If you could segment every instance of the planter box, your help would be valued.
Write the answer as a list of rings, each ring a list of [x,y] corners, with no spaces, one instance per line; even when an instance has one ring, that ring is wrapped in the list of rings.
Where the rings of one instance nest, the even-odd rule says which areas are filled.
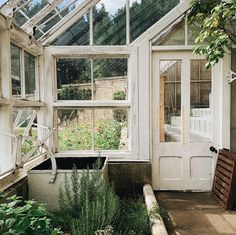
[[[60,185],[64,184],[65,173],[69,179],[71,175],[73,166],[75,165],[78,171],[81,176],[83,171],[88,169],[93,172],[93,164],[97,161],[98,157],[86,157],[82,158],[80,157],[76,158],[74,157],[72,158],[56,158],[57,166],[57,174],[56,179],[54,183],[49,183],[51,176],[52,171],[51,160],[49,159],[36,167],[29,171],[28,175],[29,193],[29,199],[34,199],[40,203],[45,203],[49,210],[57,210],[59,207],[58,201]],[[108,161],[107,157],[100,157],[102,163],[101,170],[104,178],[108,178]]]

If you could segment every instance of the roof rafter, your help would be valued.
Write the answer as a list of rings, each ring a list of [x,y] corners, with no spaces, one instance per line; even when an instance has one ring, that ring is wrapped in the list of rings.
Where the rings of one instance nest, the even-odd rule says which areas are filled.
[[[84,2],[79,5],[71,12],[54,26],[44,35],[38,40],[44,44],[44,45],[47,44],[51,43],[54,40],[61,34],[64,32],[72,25],[84,15],[89,9],[97,4],[100,0],[85,0]]]
[[[33,27],[38,23],[52,11],[61,3],[64,1],[62,0],[55,0],[51,3],[49,3],[41,10],[34,16],[25,23],[22,27],[22,29],[31,34],[33,33]]]

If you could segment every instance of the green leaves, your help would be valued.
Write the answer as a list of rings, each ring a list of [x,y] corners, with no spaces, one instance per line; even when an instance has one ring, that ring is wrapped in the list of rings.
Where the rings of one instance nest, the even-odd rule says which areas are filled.
[[[51,222],[51,216],[47,211],[44,205],[40,204],[33,200],[24,202],[21,197],[13,196],[7,199],[7,203],[0,204],[0,234],[3,235],[40,235],[44,234],[45,235],[57,235],[61,234],[59,229],[53,229]]]
[[[216,0],[207,0],[203,1],[199,0],[195,0],[192,2],[191,17],[191,21],[198,21],[201,25],[201,30],[195,42],[201,45],[194,49],[194,54],[205,55],[208,62],[206,65],[207,69],[211,67],[218,63],[220,59],[224,57],[226,50],[230,51],[232,49],[232,45],[236,43],[236,38],[234,34],[234,25],[236,17],[235,15],[236,9],[236,1],[232,1],[228,3],[222,1]]]

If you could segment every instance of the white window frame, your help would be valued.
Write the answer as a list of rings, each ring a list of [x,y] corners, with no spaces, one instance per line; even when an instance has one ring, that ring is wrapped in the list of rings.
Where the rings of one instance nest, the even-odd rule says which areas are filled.
[[[21,71],[20,69],[21,77],[21,97],[17,97],[17,98],[12,95],[12,98],[15,99],[23,99],[29,101],[39,101],[39,78],[38,80],[39,75],[38,66],[39,68],[38,56],[24,48],[17,43],[13,41],[11,41],[11,45],[18,47],[20,51],[20,65]],[[31,55],[35,58],[35,96],[34,100],[28,100],[26,99],[25,88],[25,52],[29,53]],[[11,55],[11,52],[10,53]]]
[[[106,155],[114,160],[139,160],[138,147],[138,134],[139,130],[138,125],[138,81],[137,64],[138,54],[137,48],[125,46],[96,46],[98,47],[90,46],[79,47],[77,46],[51,46],[46,48],[45,59],[52,61],[49,63],[45,63],[47,73],[46,76],[50,76],[54,79],[47,79],[47,94],[50,95],[50,99],[45,100],[50,107],[50,111],[47,116],[48,127],[49,126],[55,127],[56,122],[55,117],[57,108],[66,108],[71,107],[78,108],[82,107],[91,108],[105,107],[110,108],[123,107],[129,109],[129,115],[130,147],[129,151],[105,150],[100,150],[101,154]],[[128,99],[123,101],[102,101],[98,100],[92,101],[84,101],[74,100],[64,101],[57,100],[56,71],[56,58],[128,58]],[[98,155],[98,151],[86,151],[75,150],[56,153],[56,156],[64,157],[83,156],[94,156]],[[54,147],[54,152],[56,152],[55,146],[57,145],[57,137],[56,132],[50,146]],[[50,63],[53,67],[51,68]]]

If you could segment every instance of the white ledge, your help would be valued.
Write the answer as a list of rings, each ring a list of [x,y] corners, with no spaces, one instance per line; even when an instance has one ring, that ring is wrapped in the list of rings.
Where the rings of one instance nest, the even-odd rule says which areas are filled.
[[[145,186],[144,184],[143,191],[144,195],[147,208],[147,209],[149,213],[149,217],[151,230],[151,234],[154,235],[168,235],[167,231],[161,216],[158,214],[152,213],[155,212],[159,207],[157,201],[153,192],[152,186],[150,184],[146,184]]]

